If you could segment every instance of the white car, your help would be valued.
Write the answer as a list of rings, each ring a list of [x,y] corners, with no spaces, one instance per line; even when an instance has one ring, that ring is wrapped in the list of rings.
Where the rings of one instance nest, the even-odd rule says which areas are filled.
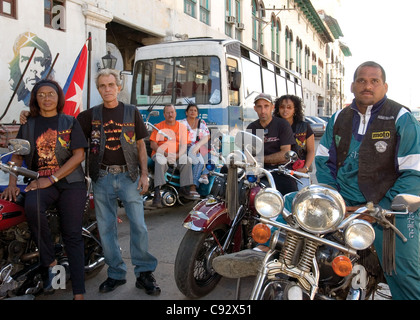
[[[313,131],[315,136],[321,136],[324,134],[327,124],[327,122],[315,116],[305,116],[305,121],[309,123]]]

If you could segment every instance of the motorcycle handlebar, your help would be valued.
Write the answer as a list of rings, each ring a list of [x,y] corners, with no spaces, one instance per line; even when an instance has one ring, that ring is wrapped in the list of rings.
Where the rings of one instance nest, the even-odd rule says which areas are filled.
[[[156,130],[158,134],[160,134],[166,138],[166,139],[171,140],[173,139],[165,133],[149,122],[146,122],[146,126],[149,126],[155,130]]]
[[[39,175],[38,172],[33,171],[26,168],[20,167],[12,164],[8,165],[6,165],[2,163],[0,163],[0,168],[3,172],[7,173],[11,173],[17,175],[21,175],[31,179],[38,179]]]
[[[17,175],[21,175],[31,179],[38,179],[39,177],[39,173],[28,169],[26,168],[16,166],[12,166],[9,170]]]

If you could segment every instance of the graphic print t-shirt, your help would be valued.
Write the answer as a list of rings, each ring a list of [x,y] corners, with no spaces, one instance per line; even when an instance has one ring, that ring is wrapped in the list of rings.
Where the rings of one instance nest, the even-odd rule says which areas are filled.
[[[103,108],[103,127],[106,138],[104,154],[102,162],[107,165],[125,165],[126,163],[121,144],[120,137],[122,132],[123,126],[129,124],[124,124],[124,105],[120,102],[116,108]],[[135,112],[135,124],[133,130],[127,133],[133,135],[125,137],[127,139],[132,139],[136,141],[144,138],[148,136],[148,133],[139,112]]]
[[[32,165],[32,169],[38,172],[41,177],[47,177],[54,174],[60,168],[55,154],[56,142],[60,143],[62,147],[72,150],[80,148],[86,148],[87,144],[86,140],[79,124],[74,118],[73,129],[58,133],[58,115],[53,117],[46,117],[38,116],[35,120],[35,128],[34,133],[36,145],[31,147],[35,148]],[[20,130],[16,138],[26,138],[21,136],[21,132]]]

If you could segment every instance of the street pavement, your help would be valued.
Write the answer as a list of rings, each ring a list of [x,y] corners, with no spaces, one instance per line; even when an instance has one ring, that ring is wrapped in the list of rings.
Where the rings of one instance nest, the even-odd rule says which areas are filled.
[[[98,289],[100,284],[107,278],[106,266],[94,277],[85,281],[86,289],[85,300],[188,300],[177,288],[174,277],[174,266],[177,250],[186,230],[182,225],[183,221],[192,207],[192,204],[187,206],[178,206],[167,209],[145,210],[145,217],[149,233],[149,245],[150,251],[158,260],[158,265],[154,275],[162,291],[159,296],[150,296],[145,293],[143,289],[139,289],[134,286],[136,280],[130,258],[129,245],[129,221],[123,209],[119,209],[119,217],[122,221],[118,225],[120,246],[122,250],[122,255],[127,267],[127,284],[117,287],[114,291],[107,293],[100,293]],[[215,290],[199,300],[231,300],[236,299],[236,292],[237,280],[222,278]],[[71,289],[71,284],[69,281],[65,290],[61,289],[56,290],[54,294],[46,296],[42,294],[36,297],[37,300],[71,300],[73,297]],[[252,286],[252,278],[246,278],[241,280],[240,299],[247,299]]]

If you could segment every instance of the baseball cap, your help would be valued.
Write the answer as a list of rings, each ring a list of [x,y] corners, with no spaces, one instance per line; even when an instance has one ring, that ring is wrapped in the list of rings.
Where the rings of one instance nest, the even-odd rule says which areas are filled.
[[[271,95],[263,93],[259,94],[254,100],[254,104],[255,103],[259,100],[262,99],[267,101],[271,103],[273,103],[271,96]]]

